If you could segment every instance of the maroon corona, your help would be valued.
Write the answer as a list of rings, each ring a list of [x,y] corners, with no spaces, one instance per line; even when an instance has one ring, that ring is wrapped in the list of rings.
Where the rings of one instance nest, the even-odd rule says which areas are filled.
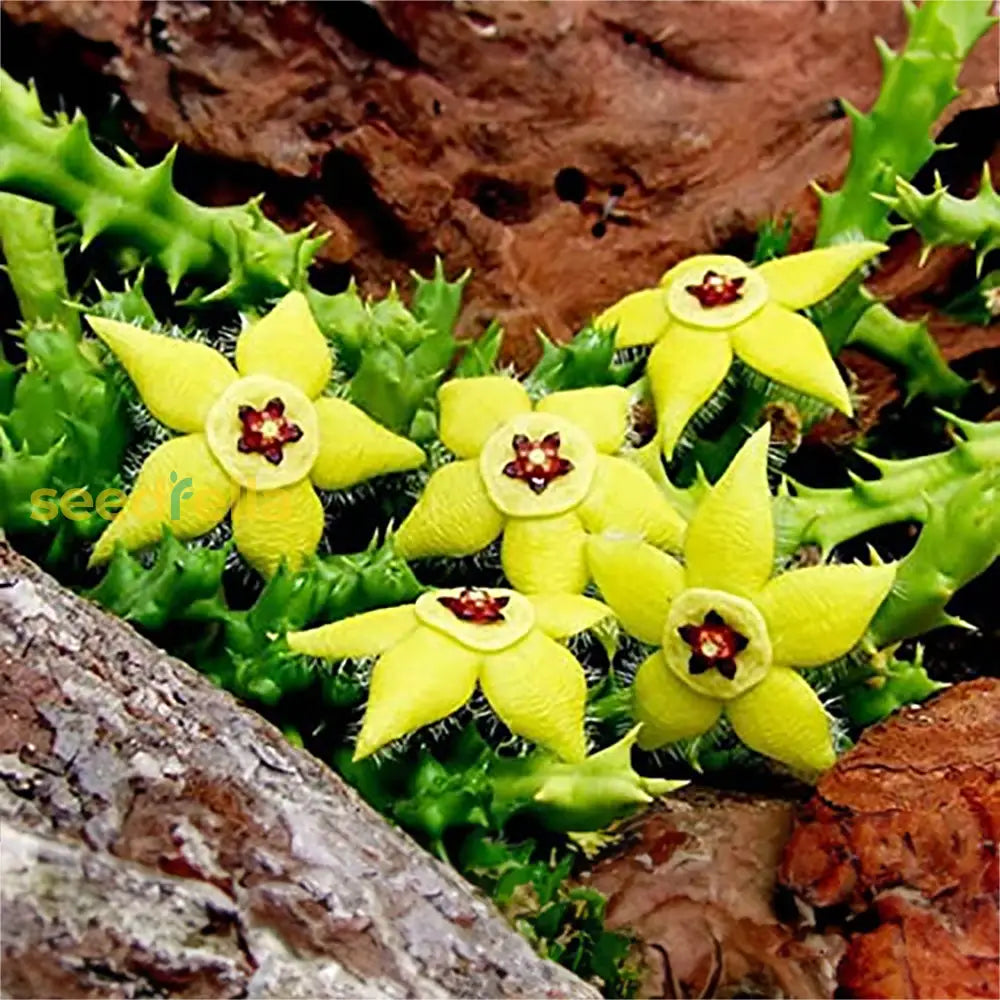
[[[284,416],[285,404],[280,398],[275,397],[268,401],[260,411],[249,405],[241,406],[237,412],[242,425],[242,432],[236,446],[241,453],[254,453],[263,455],[272,465],[279,465],[283,458],[283,450],[286,445],[300,440],[303,435],[302,429]]]
[[[734,303],[742,298],[742,287],[745,283],[745,277],[730,278],[711,270],[707,270],[700,284],[685,285],[685,290],[697,299],[702,308],[711,308]]]
[[[552,481],[569,473],[574,467],[572,462],[560,456],[561,439],[559,433],[555,432],[546,435],[539,440],[533,440],[523,434],[514,435],[511,444],[516,457],[504,467],[503,472],[505,476],[525,482],[535,494],[541,494]]]
[[[494,624],[505,620],[503,610],[509,602],[509,596],[495,597],[485,590],[477,588],[464,588],[458,597],[437,597],[438,602],[454,614],[459,620],[479,624]]]
[[[736,672],[736,655],[744,650],[748,644],[748,639],[730,627],[716,611],[709,611],[704,617],[701,625],[688,624],[678,628],[678,634],[692,650],[688,665],[691,675],[703,674],[714,667],[726,680],[733,680]]]

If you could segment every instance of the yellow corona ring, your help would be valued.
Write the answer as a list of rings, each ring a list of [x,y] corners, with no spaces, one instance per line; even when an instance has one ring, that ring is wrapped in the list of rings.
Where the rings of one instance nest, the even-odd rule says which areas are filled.
[[[859,642],[894,581],[895,566],[823,565],[773,575],[774,531],[766,468],[769,428],[762,428],[745,444],[723,476],[700,503],[688,527],[682,563],[642,542],[596,537],[588,542],[591,568],[603,597],[629,633],[658,648],[640,667],[634,685],[634,710],[642,725],[638,744],[649,749],[700,735],[713,727],[724,714],[743,743],[802,772],[818,772],[832,764],[834,753],[827,717],[819,698],[798,671],[840,658]]]
[[[533,406],[525,389],[516,379],[501,375],[448,381],[439,391],[441,440],[458,458],[433,473],[423,494],[395,537],[397,549],[406,558],[470,555],[488,546],[502,533],[502,563],[507,578],[522,593],[581,592],[591,578],[586,558],[587,535],[619,531],[665,549],[679,548],[684,522],[640,464],[615,454],[624,446],[629,417],[630,393],[617,385],[552,393]]]
[[[99,538],[91,558],[92,565],[106,561],[118,543],[133,551],[159,541],[165,526],[180,540],[205,535],[230,513],[237,550],[261,573],[270,576],[284,560],[293,569],[317,549],[324,525],[323,508],[315,489],[340,490],[378,475],[415,468],[424,462],[424,452],[411,442],[388,431],[348,402],[322,395],[333,368],[328,344],[316,325],[304,295],[293,291],[238,337],[235,369],[223,355],[201,343],[152,333],[112,320],[89,316],[90,326],[123,366],[153,418],[180,434],[156,448],[145,460],[123,509]]]
[[[816,398],[849,415],[852,411],[849,395],[820,331],[806,318],[796,312],[825,298],[861,265],[887,248],[881,243],[857,241],[789,256],[752,268],[738,258],[721,255],[701,255],[682,261],[663,275],[659,287],[637,291],[616,302],[597,319],[597,326],[616,329],[615,341],[617,348],[653,344],[646,367],[657,408],[662,450],[669,460],[687,423],[723,382],[735,355],[752,368],[779,383]]]
[[[378,656],[371,677],[368,703],[354,758],[359,761],[394,740],[454,713],[470,698],[478,683],[495,713],[513,733],[549,749],[567,761],[581,761],[587,754],[583,726],[587,684],[581,664],[559,640],[589,629],[612,614],[604,604],[583,596],[562,594],[525,596],[507,589],[466,588],[425,592],[414,604],[369,612],[315,629],[287,634],[292,651],[332,660]]]

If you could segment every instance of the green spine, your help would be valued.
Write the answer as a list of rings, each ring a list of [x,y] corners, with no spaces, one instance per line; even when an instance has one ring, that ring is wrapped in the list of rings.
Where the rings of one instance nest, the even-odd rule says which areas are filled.
[[[139,249],[165,271],[172,290],[187,276],[216,284],[213,290],[192,294],[191,303],[228,301],[238,306],[258,304],[304,284],[306,269],[323,239],[309,239],[309,228],[289,235],[263,215],[258,198],[238,207],[210,208],[199,206],[176,191],[171,180],[176,149],[155,166],[146,170],[133,163],[120,164],[100,152],[92,143],[86,119],[79,114],[70,122],[46,122],[36,95],[5,74],[0,74],[0,188],[57,206],[75,216],[83,227],[83,246],[99,236]]]
[[[948,193],[937,176],[934,190],[925,195],[901,177],[896,180],[896,196],[881,199],[918,231],[924,243],[921,264],[935,247],[949,245],[966,245],[976,250],[977,275],[981,272],[983,262],[987,254],[1000,247],[1000,198],[993,186],[988,164],[984,164],[979,191],[973,199],[960,199]]]
[[[957,80],[965,57],[994,21],[989,15],[991,4],[980,0],[927,0],[919,8],[907,0],[904,5],[909,25],[909,37],[903,50],[895,53],[882,39],[876,42],[883,65],[883,85],[871,112],[864,114],[847,102],[842,102],[852,126],[852,153],[844,181],[837,193],[819,192],[821,207],[816,246],[825,246],[849,239],[882,239],[889,234],[888,207],[872,198],[872,193],[893,194],[897,175],[910,179],[938,147],[930,136],[932,127],[950,102],[959,94]]]
[[[814,544],[828,551],[841,542],[883,525],[904,521],[926,522],[932,508],[944,506],[970,478],[984,471],[994,472],[1000,465],[1000,423],[979,424],[942,413],[961,437],[952,449],[920,457],[895,460],[862,455],[881,475],[871,480],[852,475],[852,486],[844,488],[817,489],[796,485],[794,497],[785,490],[776,500],[777,552],[792,555],[801,545]]]
[[[55,228],[55,211],[51,206],[10,194],[1,194],[0,199],[0,237],[8,275],[17,298],[23,320],[27,323],[42,322],[59,324],[76,338],[81,334],[79,316],[68,302],[69,296],[62,256],[58,247]]]

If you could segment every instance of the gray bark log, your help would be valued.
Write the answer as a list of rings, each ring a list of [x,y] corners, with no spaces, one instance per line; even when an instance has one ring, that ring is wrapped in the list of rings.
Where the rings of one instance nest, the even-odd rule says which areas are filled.
[[[2,892],[3,990],[4,996],[595,997],[597,992],[565,970],[536,956],[495,910],[459,877],[382,819],[320,761],[290,746],[272,726],[119,622],[66,590],[4,544],[0,546],[0,818],[4,823]]]

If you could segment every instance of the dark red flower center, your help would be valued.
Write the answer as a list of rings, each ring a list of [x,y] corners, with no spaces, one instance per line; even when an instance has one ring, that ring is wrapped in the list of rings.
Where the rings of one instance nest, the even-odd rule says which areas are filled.
[[[238,415],[242,425],[242,432],[236,446],[241,453],[254,453],[263,455],[267,461],[274,465],[280,464],[283,458],[283,450],[286,445],[300,440],[303,435],[302,429],[284,416],[285,404],[280,398],[275,397],[267,402],[261,411],[249,405],[239,406]]]
[[[745,283],[745,277],[738,277],[732,278],[709,269],[705,274],[700,284],[685,285],[685,290],[697,299],[702,308],[711,308],[736,302],[742,297],[742,287]]]
[[[706,614],[701,625],[688,624],[678,628],[678,634],[690,647],[692,651],[688,664],[690,673],[695,676],[714,668],[729,681],[734,679],[737,665],[735,659],[736,655],[745,649],[748,644],[747,638],[729,626],[721,616],[713,610]]]
[[[573,463],[559,455],[561,440],[558,432],[553,432],[538,440],[533,440],[523,434],[517,434],[511,439],[515,458],[502,469],[505,476],[526,482],[530,489],[536,494],[542,493],[553,480],[566,475],[574,468]]]
[[[509,596],[495,597],[485,590],[474,588],[464,588],[458,597],[438,597],[438,602],[450,611],[460,620],[480,624],[491,624],[505,621],[502,611],[510,601]]]

